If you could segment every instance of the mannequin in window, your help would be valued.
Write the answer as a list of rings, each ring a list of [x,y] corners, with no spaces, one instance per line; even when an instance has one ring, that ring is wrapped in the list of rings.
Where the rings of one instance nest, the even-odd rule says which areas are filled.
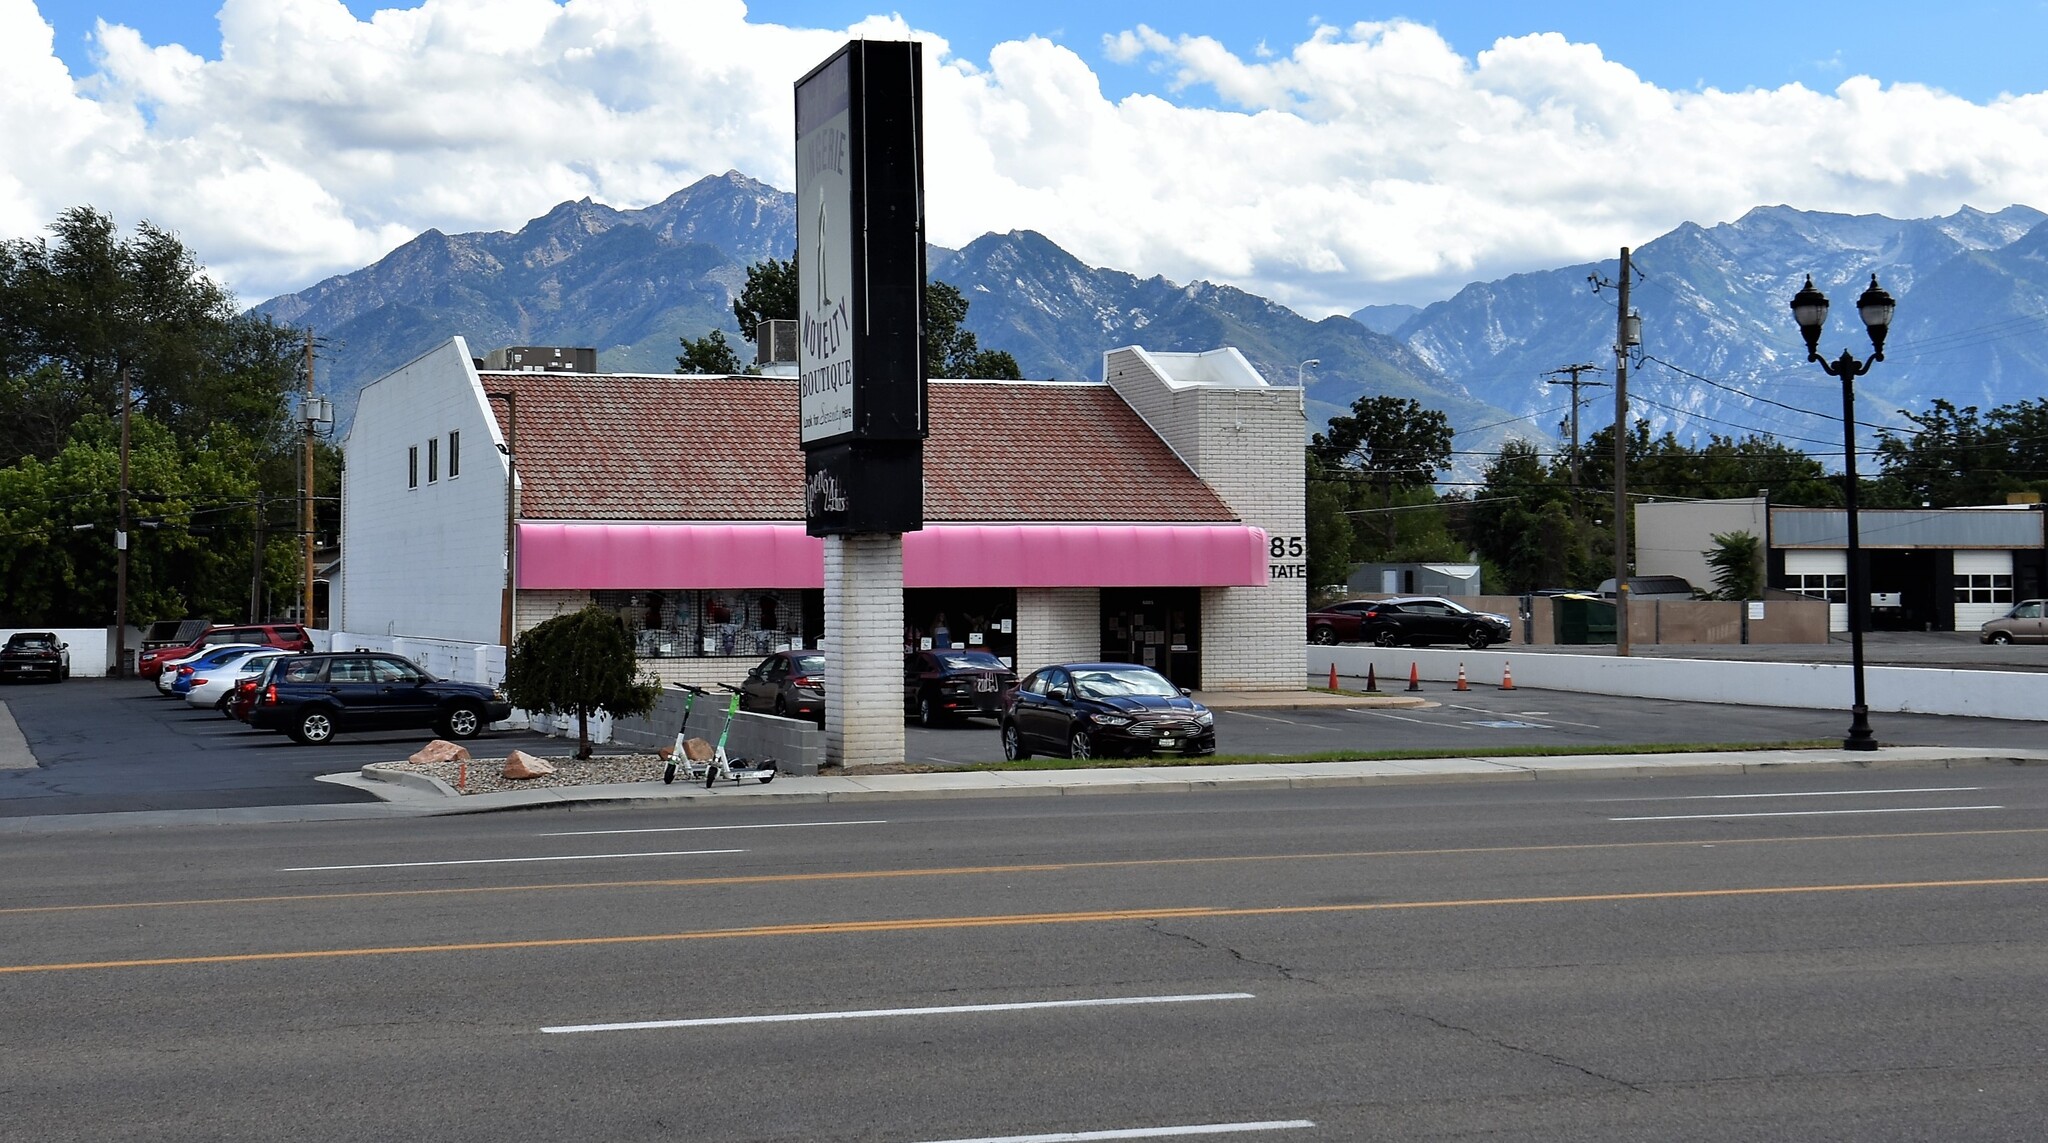
[[[938,612],[934,620],[933,633],[933,645],[935,649],[945,649],[951,646],[949,630],[944,612]]]

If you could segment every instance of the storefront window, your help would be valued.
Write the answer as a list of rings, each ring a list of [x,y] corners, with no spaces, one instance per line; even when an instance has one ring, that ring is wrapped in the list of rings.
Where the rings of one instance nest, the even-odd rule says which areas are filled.
[[[815,590],[751,589],[708,589],[656,591],[594,591],[596,605],[618,614],[635,639],[637,653],[644,658],[757,657],[792,648],[816,646],[822,625],[823,593]]]
[[[978,649],[989,651],[1007,664],[1014,664],[1016,641],[1015,623],[1016,593],[1014,589],[961,589],[915,589],[905,591],[905,650]]]

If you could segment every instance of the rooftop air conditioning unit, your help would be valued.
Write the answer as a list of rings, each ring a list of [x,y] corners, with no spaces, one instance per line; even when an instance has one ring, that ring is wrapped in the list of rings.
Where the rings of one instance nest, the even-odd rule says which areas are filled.
[[[760,322],[756,329],[756,365],[786,364],[794,365],[798,358],[798,324],[795,320],[776,319]]]

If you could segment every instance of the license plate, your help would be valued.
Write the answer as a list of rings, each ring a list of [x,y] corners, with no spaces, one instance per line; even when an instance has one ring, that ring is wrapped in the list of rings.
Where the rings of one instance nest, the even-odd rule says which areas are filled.
[[[1176,745],[1176,740],[1171,737],[1163,737],[1159,740],[1159,745],[1163,747],[1170,747]]]
[[[975,679],[974,688],[977,692],[992,692],[996,690],[996,683],[993,678],[985,677],[979,677]]]

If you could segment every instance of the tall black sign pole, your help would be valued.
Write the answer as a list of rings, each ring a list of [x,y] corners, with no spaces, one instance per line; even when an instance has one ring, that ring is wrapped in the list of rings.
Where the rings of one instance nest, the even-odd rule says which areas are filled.
[[[903,611],[902,533],[922,529],[922,445],[928,429],[922,344],[925,272],[920,45],[910,42],[854,40],[799,80],[795,87],[799,305],[799,442],[805,453],[807,531],[826,540],[825,645],[829,663],[826,724],[830,763],[900,762],[905,743],[900,688]]]

